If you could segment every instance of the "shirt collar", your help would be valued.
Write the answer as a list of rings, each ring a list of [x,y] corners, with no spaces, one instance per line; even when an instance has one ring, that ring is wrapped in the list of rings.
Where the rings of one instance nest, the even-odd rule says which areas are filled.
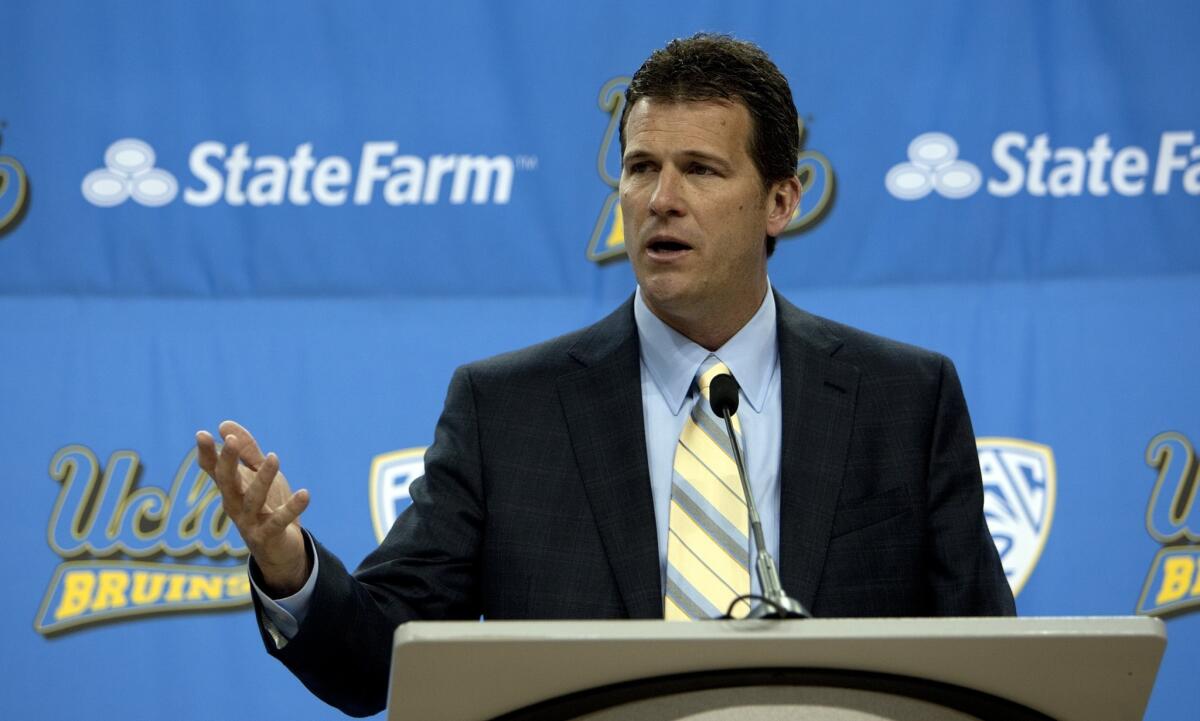
[[[639,336],[641,361],[674,415],[680,413],[699,367],[710,353],[663,322],[646,305],[639,286],[635,295],[634,314]],[[742,394],[755,412],[759,412],[765,403],[768,386],[778,364],[776,306],[769,281],[767,291],[757,312],[731,339],[713,353],[729,368],[742,390]]]

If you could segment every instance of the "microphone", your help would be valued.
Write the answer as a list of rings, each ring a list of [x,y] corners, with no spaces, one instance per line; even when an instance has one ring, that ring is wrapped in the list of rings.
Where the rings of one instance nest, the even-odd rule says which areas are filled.
[[[734,459],[747,503],[750,523],[757,551],[756,566],[765,602],[753,606],[746,619],[776,618],[812,618],[810,614],[799,601],[787,595],[783,590],[775,562],[767,549],[756,504],[746,476],[741,450],[737,442],[731,418],[739,406],[739,386],[731,375],[723,373],[712,379],[709,389],[710,405],[713,412],[725,420],[726,428],[733,450]]]

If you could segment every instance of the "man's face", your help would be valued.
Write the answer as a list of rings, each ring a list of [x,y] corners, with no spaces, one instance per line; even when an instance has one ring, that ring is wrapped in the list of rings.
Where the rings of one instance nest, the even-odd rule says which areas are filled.
[[[674,102],[645,98],[638,100],[627,115],[620,193],[626,248],[648,307],[665,320],[698,321],[707,314],[744,315],[743,322],[758,308],[766,289],[766,234],[778,235],[789,221],[798,198],[799,184],[782,181],[766,189],[748,150],[752,121],[743,103],[718,101]],[[779,191],[781,185],[795,190],[794,195]]]

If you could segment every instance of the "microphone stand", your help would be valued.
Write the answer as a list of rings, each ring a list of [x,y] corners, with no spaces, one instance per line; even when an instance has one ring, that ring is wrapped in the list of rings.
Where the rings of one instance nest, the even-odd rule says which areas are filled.
[[[732,413],[736,410],[737,398],[736,381],[730,376],[723,374],[717,378],[729,378],[734,384],[733,403],[723,403],[719,413],[724,419],[733,450],[735,462],[748,506],[750,526],[753,533],[757,552],[756,565],[760,583],[765,600],[752,607],[745,619],[765,619],[812,618],[811,613],[797,600],[787,595],[783,589],[775,562],[767,549],[756,504],[746,476],[741,451],[736,439],[732,422]],[[713,379],[714,386],[718,379]]]

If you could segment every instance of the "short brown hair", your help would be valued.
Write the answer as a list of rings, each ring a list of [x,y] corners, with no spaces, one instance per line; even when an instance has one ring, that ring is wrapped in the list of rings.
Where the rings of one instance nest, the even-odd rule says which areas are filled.
[[[650,56],[634,74],[626,90],[626,102],[619,125],[621,149],[625,149],[625,128],[628,112],[638,100],[645,98],[679,101],[731,100],[743,102],[749,113],[752,124],[748,150],[765,186],[795,175],[799,149],[799,126],[796,108],[788,81],[763,50],[752,43],[717,34],[699,33],[688,38],[673,40]],[[767,236],[767,255],[774,251],[775,237]]]

